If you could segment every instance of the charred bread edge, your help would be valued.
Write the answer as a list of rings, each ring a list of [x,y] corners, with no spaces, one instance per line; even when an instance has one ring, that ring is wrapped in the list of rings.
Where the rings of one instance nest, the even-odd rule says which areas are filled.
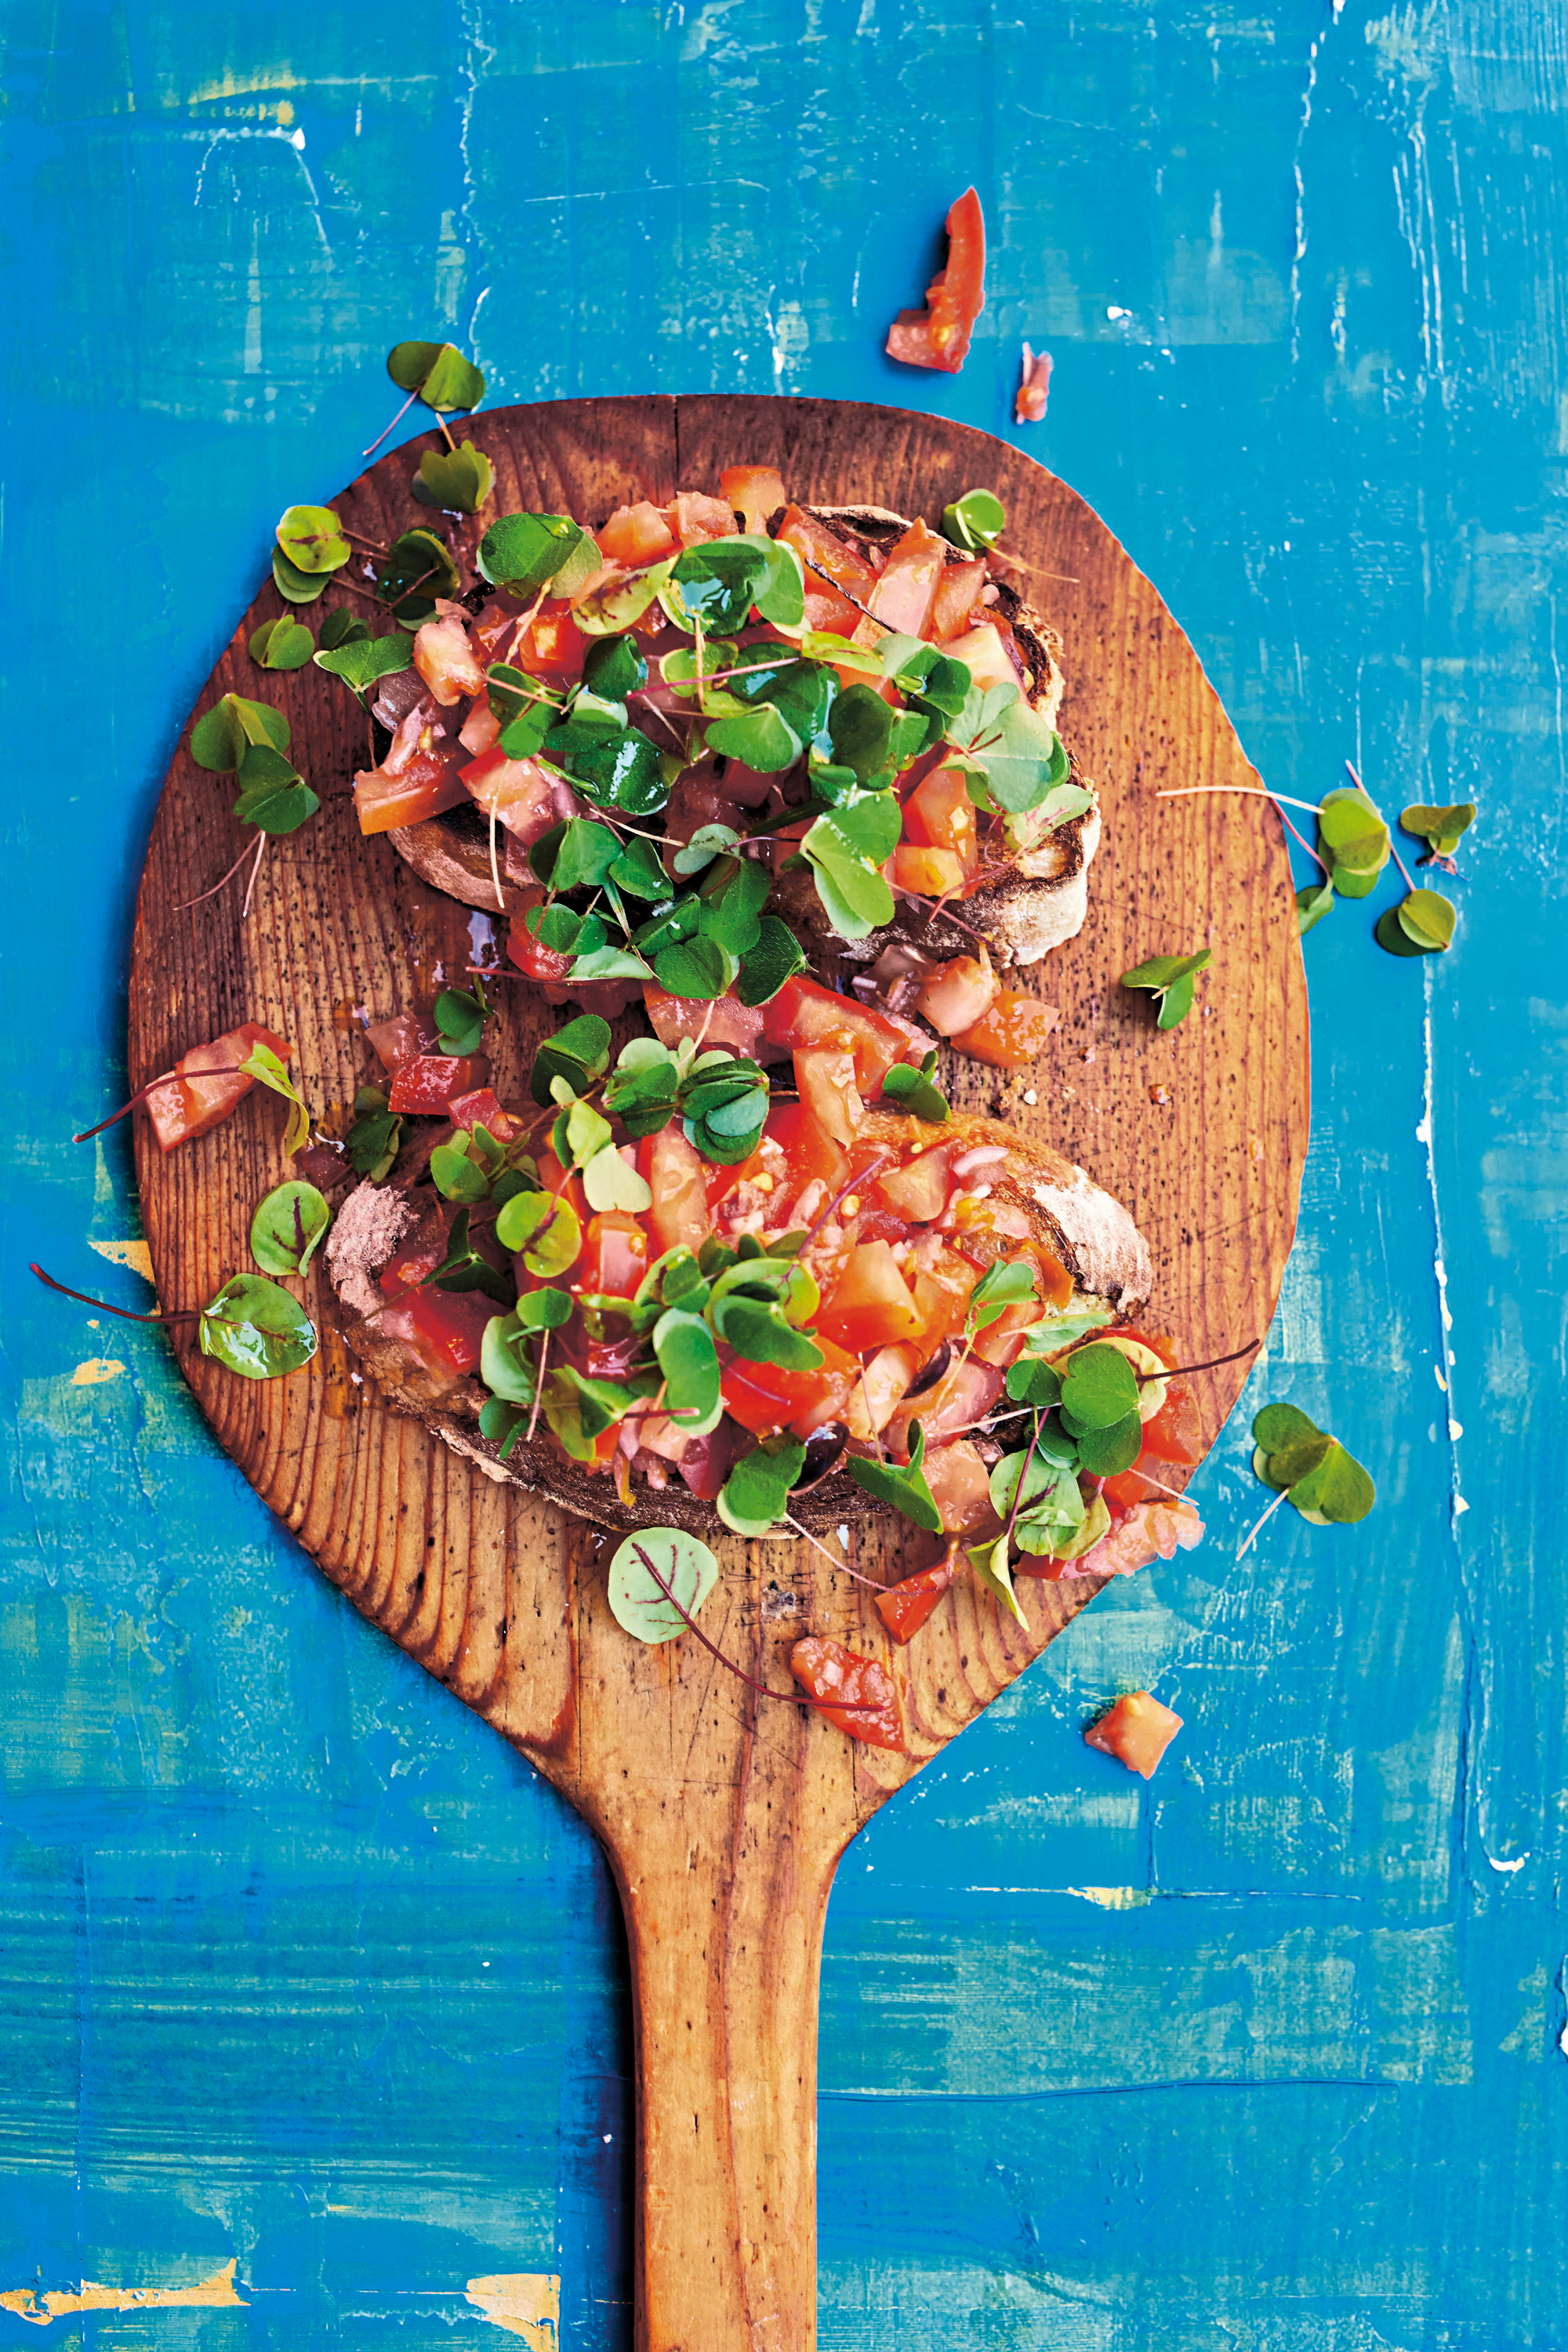
[[[965,931],[939,917],[934,924],[898,919],[865,941],[843,941],[828,930],[819,907],[815,923],[798,893],[790,894],[784,908],[791,922],[835,941],[837,950],[857,962],[873,961],[888,944],[914,945],[942,959],[968,951],[975,929],[984,933],[1001,967],[1032,962],[1077,931],[1087,913],[1087,871],[1100,841],[1099,800],[1092,808],[1055,829],[1050,838],[1058,871],[1047,877],[1021,876],[977,892],[964,903]],[[521,890],[536,880],[524,850],[500,824],[495,828],[496,857],[502,879],[503,907],[498,909],[490,860],[490,825],[469,801],[409,827],[393,829],[387,835],[395,850],[426,884],[464,904],[492,914],[511,909],[511,885]],[[1029,667],[1031,704],[1055,725],[1063,690],[1058,635],[1008,583],[997,582],[998,606],[1010,624]],[[910,525],[889,510],[870,507],[808,508],[805,510],[844,540],[889,545]],[[951,563],[971,561],[957,548],[947,547],[944,559]],[[1074,760],[1073,779],[1095,790]]]
[[[363,1307],[344,1295],[357,1272],[374,1280],[368,1253],[380,1250],[374,1265],[384,1265],[420,1213],[409,1192],[361,1184],[340,1209],[326,1245],[328,1275],[344,1338],[393,1409],[416,1419],[494,1480],[540,1494],[574,1515],[618,1531],[670,1523],[708,1538],[724,1532],[714,1507],[692,1496],[674,1470],[664,1491],[642,1486],[647,1503],[633,1514],[621,1504],[607,1474],[591,1474],[564,1455],[548,1435],[530,1448],[519,1444],[504,1464],[496,1446],[478,1432],[475,1404],[464,1414],[445,1404],[406,1402],[376,1373],[376,1358],[386,1353]],[[977,1116],[955,1118],[948,1139],[968,1151],[989,1143],[1005,1145],[1010,1156],[993,1191],[1024,1210],[1083,1293],[1131,1318],[1147,1303],[1153,1281],[1148,1247],[1126,1209],[1077,1166],[1047,1147],[1021,1148],[1015,1132],[1002,1122]],[[873,1507],[864,1489],[840,1472],[795,1501],[793,1514],[814,1533],[863,1517]],[[374,1236],[346,1269],[340,1264],[360,1222],[350,1214],[356,1202],[380,1208]],[[871,1116],[906,1135],[914,1123],[885,1113]],[[468,1383],[468,1400],[479,1397],[478,1385]]]

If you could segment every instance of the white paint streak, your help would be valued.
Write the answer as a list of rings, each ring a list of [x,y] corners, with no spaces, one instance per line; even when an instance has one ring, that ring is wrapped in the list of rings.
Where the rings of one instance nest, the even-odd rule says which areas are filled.
[[[1424,1021],[1424,1075],[1423,1116],[1415,1132],[1424,1150],[1434,1235],[1434,1266],[1441,1335],[1439,1350],[1451,1368],[1456,1359],[1447,1340],[1454,1323],[1449,1307],[1435,1149],[1434,1118],[1434,1060],[1432,1019],[1433,979],[1429,962],[1424,971],[1426,1003]],[[1450,1412],[1447,1421],[1451,1471],[1450,1522],[1456,1522],[1468,1507],[1462,1495],[1458,1447],[1463,1426]]]

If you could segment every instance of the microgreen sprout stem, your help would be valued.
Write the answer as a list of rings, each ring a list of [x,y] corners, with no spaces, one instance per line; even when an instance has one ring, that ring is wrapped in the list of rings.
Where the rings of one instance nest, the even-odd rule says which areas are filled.
[[[883,1703],[818,1702],[798,1692],[781,1693],[762,1683],[733,1664],[701,1630],[653,1563],[641,1544],[633,1546],[635,1554],[666,1598],[710,1654],[745,1685],[763,1696],[785,1703],[816,1706],[821,1704],[831,1704],[837,1711],[847,1714],[880,1712]]]
[[[418,391],[416,387],[409,394],[384,432],[361,454],[364,457],[369,457],[392,433],[418,396]]]
[[[1281,1504],[1289,1498],[1289,1489],[1281,1489],[1263,1513],[1242,1542],[1236,1556],[1238,1561],[1244,1556],[1259,1536],[1263,1528]]]
[[[1394,862],[1409,891],[1414,893],[1417,887],[1401,856],[1393,836],[1393,828],[1384,826],[1389,835],[1389,847]],[[1359,773],[1352,762],[1347,760],[1344,765],[1354,787],[1371,803],[1371,798]],[[1377,812],[1381,820],[1381,812]]]
[[[247,841],[234,863],[218,882],[189,901],[180,902],[174,911],[185,911],[216,895],[237,872],[247,857],[252,856],[252,846]]]
[[[199,1079],[226,1075],[251,1075],[237,1066],[222,1066],[215,1068],[183,1074],[178,1072],[165,1074],[150,1081],[112,1115],[94,1127],[72,1137],[71,1141],[78,1142],[92,1139],[125,1117],[155,1090],[168,1085],[183,1084],[192,1077]]]
[[[47,1287],[76,1301],[119,1318],[141,1324],[164,1325],[200,1319],[201,1310],[181,1310],[146,1314],[127,1310],[59,1283],[35,1263],[29,1262],[30,1271]]]

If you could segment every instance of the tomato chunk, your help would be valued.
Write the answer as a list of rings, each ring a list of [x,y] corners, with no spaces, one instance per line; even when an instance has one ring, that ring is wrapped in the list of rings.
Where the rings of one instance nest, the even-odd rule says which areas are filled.
[[[584,1291],[628,1298],[635,1293],[648,1267],[648,1237],[637,1217],[627,1213],[600,1213],[589,1217],[583,1252],[573,1270],[573,1287]]]
[[[896,1688],[885,1667],[826,1637],[809,1636],[795,1643],[790,1657],[791,1672],[828,1721],[853,1738],[893,1752],[904,1752],[905,1742]]]
[[[895,889],[938,899],[960,891],[966,877],[965,867],[958,856],[951,850],[901,843],[893,852],[891,883]]]
[[[403,1063],[435,1049],[437,1033],[433,1018],[419,1013],[406,1012],[367,1025],[366,1036],[387,1075],[395,1075]]]
[[[1158,1412],[1143,1426],[1142,1453],[1156,1461],[1193,1466],[1204,1458],[1203,1428],[1196,1402],[1185,1383],[1177,1382],[1168,1385],[1165,1399]]]
[[[842,542],[826,525],[806,515],[798,505],[790,504],[774,536],[795,548],[805,565],[805,621],[808,627],[851,636],[859,625],[878,574],[857,551]]]
[[[741,466],[726,469],[720,475],[720,488],[731,509],[740,516],[744,530],[752,535],[764,532],[768,520],[789,503],[782,477],[773,468]]]
[[[616,509],[596,536],[601,551],[615,563],[635,568],[653,563],[677,552],[679,543],[664,511],[647,499]]]
[[[450,1293],[433,1287],[412,1291],[402,1304],[414,1328],[418,1349],[432,1371],[461,1377],[479,1371],[484,1327],[501,1309],[482,1292]]]
[[[984,305],[985,244],[983,213],[975,188],[972,187],[957,199],[947,215],[948,256],[943,268],[927,288],[926,310],[900,312],[889,331],[886,346],[889,355],[906,363],[957,373],[968,353],[973,323]]]
[[[639,1166],[654,1195],[646,1217],[656,1254],[660,1255],[680,1245],[695,1254],[711,1228],[705,1182],[705,1164],[679,1125],[673,1122],[645,1140],[639,1150]]]
[[[420,1054],[401,1064],[394,1075],[388,1107],[394,1114],[440,1115],[447,1113],[453,1098],[469,1093],[479,1081],[478,1057]]]
[[[670,509],[670,523],[684,548],[736,534],[733,510],[727,501],[700,493],[678,492]]]
[[[952,1587],[956,1574],[955,1558],[951,1554],[934,1565],[907,1578],[876,1597],[875,1606],[892,1641],[904,1646],[929,1620],[943,1595]]]
[[[508,959],[529,977],[543,982],[560,983],[571,971],[574,960],[572,953],[552,950],[542,944],[528,927],[528,914],[543,904],[547,895],[542,888],[531,886],[522,892],[522,904],[509,926],[507,944]]]
[[[854,1057],[856,1084],[863,1097],[877,1095],[888,1070],[904,1056],[909,1038],[891,1023],[856,1003],[799,975],[792,977],[764,1008],[761,1034],[766,1041],[793,1052],[802,1046],[827,1046],[849,1052]]]
[[[532,845],[559,820],[555,802],[555,780],[532,758],[511,760],[497,745],[466,764],[459,772],[463,783],[482,813],[494,818],[526,846]]]
[[[851,1143],[864,1121],[864,1104],[857,1087],[854,1057],[847,1050],[825,1045],[797,1048],[792,1060],[801,1102],[819,1126],[836,1142],[846,1147]]]
[[[704,1049],[723,1045],[738,1055],[752,1057],[759,1035],[763,1034],[764,1007],[747,1007],[731,993],[714,1002],[675,998],[651,983],[644,983],[644,1005],[655,1032],[662,1045],[674,1045],[684,1036],[702,1036]]]
[[[457,768],[463,756],[460,745],[445,740],[444,732],[432,719],[429,704],[420,704],[400,722],[385,759],[378,768],[356,772],[353,786],[355,811],[363,835],[410,826],[459,804],[468,795]]]
[[[575,625],[568,602],[552,599],[543,605],[523,635],[512,661],[530,673],[574,677],[580,675],[588,643]]]
[[[987,581],[987,567],[984,556],[966,562],[946,562],[938,583],[926,633],[931,641],[943,646],[968,628],[977,611],[984,613],[981,598]]]
[[[857,1354],[919,1337],[923,1321],[886,1238],[858,1244],[850,1252],[843,1275],[818,1315],[817,1330]]]
[[[825,1360],[821,1366],[804,1371],[790,1371],[780,1366],[734,1359],[724,1367],[722,1388],[725,1408],[742,1427],[761,1437],[783,1427],[805,1439],[826,1422],[842,1419],[848,1395],[858,1376],[858,1360],[824,1338],[819,1329],[815,1336]]]
[[[997,1068],[1021,1067],[1035,1061],[1043,1051],[1047,1038],[1061,1024],[1058,1009],[1046,1004],[1024,992],[1001,988],[986,1012],[973,1026],[951,1035],[954,1048]]]
[[[774,1102],[767,1114],[765,1132],[779,1144],[784,1155],[787,1183],[795,1198],[815,1180],[825,1184],[828,1199],[836,1195],[849,1177],[849,1162],[846,1154],[826,1133],[803,1103]]]
[[[155,1138],[163,1152],[205,1133],[227,1117],[252,1089],[255,1080],[237,1070],[258,1045],[267,1047],[287,1065],[292,1055],[292,1045],[258,1024],[247,1023],[204,1045],[192,1048],[177,1063],[172,1076],[179,1082],[157,1085],[145,1096],[145,1106]],[[203,1077],[201,1072],[222,1073]]]
[[[470,643],[465,623],[454,614],[424,624],[415,634],[412,656],[414,667],[439,705],[450,708],[465,698],[484,693],[485,673]]]
[[[978,871],[980,864],[976,812],[962,771],[942,768],[921,780],[903,804],[903,843],[939,849],[954,855],[965,878]]]
[[[521,1122],[500,1106],[491,1087],[486,1086],[459,1096],[454,1095],[447,1106],[448,1116],[456,1125],[467,1130],[481,1126],[497,1143],[509,1144],[521,1130]]]
[[[1165,1750],[1183,1724],[1183,1719],[1145,1692],[1140,1691],[1123,1696],[1082,1734],[1087,1744],[1116,1758],[1146,1780],[1152,1778]]]

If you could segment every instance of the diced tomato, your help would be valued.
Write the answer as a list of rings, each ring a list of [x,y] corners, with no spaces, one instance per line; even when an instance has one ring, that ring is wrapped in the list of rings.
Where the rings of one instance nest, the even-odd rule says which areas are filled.
[[[1182,1381],[1168,1385],[1165,1399],[1158,1412],[1143,1426],[1142,1453],[1154,1460],[1183,1465],[1194,1465],[1204,1458],[1205,1445],[1201,1418],[1190,1389]]]
[[[1060,1024],[1060,1012],[1024,992],[1001,988],[985,1013],[972,1026],[950,1034],[955,1049],[996,1067],[1010,1068],[1024,1066],[1038,1058],[1048,1037]]]
[[[877,1595],[875,1606],[892,1641],[905,1646],[931,1617],[944,1594],[952,1588],[956,1577],[955,1557],[952,1552],[936,1564],[905,1579]]]
[[[783,1149],[789,1184],[795,1198],[814,1181],[821,1180],[829,1199],[837,1193],[849,1176],[849,1163],[846,1155],[801,1103],[774,1102],[767,1114],[765,1131]]]
[[[384,1297],[388,1304],[402,1304],[443,1259],[446,1250],[444,1235],[437,1235],[435,1239],[417,1245],[410,1244],[399,1247],[381,1270],[377,1279]]]
[[[960,891],[967,876],[961,858],[951,850],[901,843],[892,853],[890,881],[894,889],[938,899]]]
[[[847,1147],[864,1121],[864,1106],[855,1082],[855,1059],[849,1051],[826,1045],[797,1048],[792,1059],[800,1100],[820,1127],[837,1142]]]
[[[947,215],[948,256],[943,268],[927,288],[925,310],[901,311],[889,331],[886,347],[889,355],[905,363],[957,373],[967,354],[974,321],[983,307],[985,246],[983,212],[975,188],[970,187],[953,205]]]
[[[569,1178],[552,1150],[545,1148],[537,1154],[541,1188],[555,1197],[564,1199],[575,1213],[582,1225],[586,1226],[590,1213],[579,1178],[574,1173]]]
[[[851,636],[861,619],[877,578],[876,572],[857,551],[844,544],[826,525],[806,515],[798,505],[790,504],[774,536],[796,548],[805,566],[805,622],[808,627]],[[835,593],[835,583],[847,593]]]
[[[555,803],[556,782],[534,758],[510,759],[497,745],[464,766],[459,772],[466,788],[483,813],[495,818],[524,845],[531,845],[560,820]]]
[[[712,1226],[705,1187],[705,1163],[675,1121],[642,1140],[638,1163],[652,1193],[652,1203],[646,1215],[656,1255],[682,1245],[695,1254]]]
[[[731,509],[740,516],[744,530],[754,535],[764,531],[769,520],[789,503],[782,477],[773,468],[744,466],[727,468],[720,475],[720,488]]]
[[[795,1643],[790,1657],[791,1671],[828,1721],[853,1738],[885,1749],[903,1753],[905,1744],[896,1687],[885,1668],[826,1637],[809,1636]]]
[[[738,1055],[752,1057],[759,1035],[763,1034],[765,1007],[747,1007],[731,994],[712,1002],[675,998],[650,983],[644,983],[644,1003],[648,1018],[660,1043],[673,1047],[683,1036],[702,1036],[703,1047],[724,1046]]]
[[[963,562],[946,562],[939,579],[927,629],[929,639],[943,646],[967,629],[977,608],[984,613],[980,601],[987,580],[987,567],[984,556]]]
[[[1024,679],[1023,663],[1016,657],[1016,640],[1006,625],[986,620],[945,645],[944,650],[951,658],[963,662],[970,670],[973,685],[984,688],[1005,686],[1020,687]]]
[[[950,1183],[949,1153],[945,1146],[922,1153],[872,1181],[872,1193],[907,1225],[933,1223],[946,1205]]]
[[[459,730],[458,740],[464,749],[476,757],[493,749],[499,738],[501,723],[489,707],[488,699],[482,697],[475,700]]]
[[[577,677],[581,671],[588,642],[576,626],[569,604],[563,600],[551,600],[544,604],[524,634],[514,659],[515,665],[535,675]]]
[[[922,1329],[921,1318],[886,1238],[855,1245],[839,1279],[818,1314],[817,1330],[856,1354],[919,1337]]]
[[[1137,1503],[1170,1499],[1169,1486],[1147,1476],[1136,1463],[1131,1469],[1105,1477],[1100,1484],[1100,1490],[1112,1513],[1113,1519],[1118,1518]],[[1140,1455],[1140,1463],[1152,1459],[1145,1452]]]
[[[552,984],[560,983],[571,971],[574,960],[572,953],[552,950],[542,945],[528,928],[527,915],[534,908],[543,904],[548,894],[541,887],[528,887],[521,895],[521,903],[509,926],[507,944],[508,959],[530,978]]]
[[[1146,1780],[1152,1778],[1167,1747],[1183,1726],[1183,1718],[1141,1690],[1122,1696],[1082,1734],[1087,1744],[1118,1759]]]
[[[978,871],[980,864],[976,812],[969,794],[966,777],[961,771],[943,767],[926,776],[911,792],[902,806],[903,844],[941,849],[956,856],[963,878]]]
[[[434,719],[430,703],[421,701],[400,720],[384,761],[377,768],[355,773],[353,790],[356,814],[363,835],[410,826],[459,804],[467,793],[457,769],[463,754],[457,741],[447,741]]]
[[[437,1034],[434,1020],[422,1013],[405,1012],[383,1021],[368,1024],[365,1034],[386,1073],[394,1076],[402,1064],[435,1048]]]
[[[620,1297],[631,1297],[640,1283],[648,1265],[648,1236],[637,1216],[624,1213],[603,1213],[589,1216],[583,1252],[572,1272],[574,1288]]]
[[[848,1051],[854,1057],[856,1083],[863,1097],[877,1095],[889,1068],[904,1057],[909,1039],[889,1022],[848,999],[798,975],[792,977],[763,1010],[762,1037],[792,1052],[801,1046],[827,1046]]]
[[[416,1343],[429,1368],[436,1373],[459,1377],[478,1372],[484,1327],[501,1309],[483,1292],[452,1293],[433,1287],[412,1290],[401,1304],[414,1328]]]
[[[466,625],[455,614],[425,623],[415,634],[412,656],[414,667],[439,705],[450,708],[465,698],[483,693],[485,687],[485,672],[469,641]]]
[[[884,627],[862,619],[856,633],[858,643],[874,644],[890,628],[920,637],[925,633],[940,575],[945,565],[947,541],[931,530],[925,522],[918,519],[892,547],[866,604]]]
[[[228,1116],[252,1089],[256,1081],[237,1070],[258,1045],[267,1047],[287,1064],[292,1057],[292,1045],[258,1024],[247,1023],[204,1045],[192,1048],[177,1062],[173,1076],[179,1082],[157,1085],[145,1097],[145,1107],[155,1138],[163,1152],[206,1132]],[[197,1074],[205,1071],[223,1074],[200,1078]]]
[[[509,1144],[521,1130],[521,1122],[500,1105],[492,1088],[487,1086],[460,1096],[453,1096],[447,1106],[447,1114],[457,1126],[467,1131],[480,1126],[497,1143]]]
[[[482,1068],[477,1057],[423,1053],[400,1064],[394,1075],[388,1107],[395,1115],[447,1115],[453,1098],[468,1093],[482,1081]]]
[[[741,1426],[759,1437],[783,1427],[805,1439],[826,1422],[842,1419],[848,1395],[859,1374],[857,1360],[826,1339],[818,1329],[814,1335],[825,1360],[820,1367],[795,1372],[775,1365],[734,1359],[723,1367],[722,1388],[725,1408]]]
[[[922,984],[916,1000],[919,1015],[942,1035],[948,1036],[980,1021],[995,997],[999,984],[984,951],[980,960],[963,954],[938,967]]]
[[[923,1462],[928,1484],[941,1514],[942,1528],[947,1534],[969,1535],[997,1524],[990,1496],[989,1473],[974,1444],[963,1436],[948,1444],[932,1445]]]
[[[928,1454],[933,1460],[941,1441],[966,1434],[991,1411],[1004,1391],[1004,1374],[977,1361],[972,1357],[956,1360],[941,1380],[912,1401],[905,1399],[884,1433],[893,1457],[900,1462],[908,1459],[910,1425],[917,1418],[925,1430]]]
[[[848,1401],[846,1420],[851,1436],[868,1444],[882,1431],[920,1370],[920,1350],[909,1345],[881,1348],[864,1364]]]
[[[728,501],[700,493],[678,492],[670,511],[670,524],[684,548],[736,534],[735,516]]]
[[[634,569],[650,564],[678,552],[679,543],[665,512],[647,499],[616,509],[595,536],[601,551],[611,562]]]
[[[1021,379],[1015,397],[1015,423],[1019,424],[1042,422],[1046,416],[1052,364],[1051,354],[1043,352],[1036,355],[1026,342],[1022,347]]]

